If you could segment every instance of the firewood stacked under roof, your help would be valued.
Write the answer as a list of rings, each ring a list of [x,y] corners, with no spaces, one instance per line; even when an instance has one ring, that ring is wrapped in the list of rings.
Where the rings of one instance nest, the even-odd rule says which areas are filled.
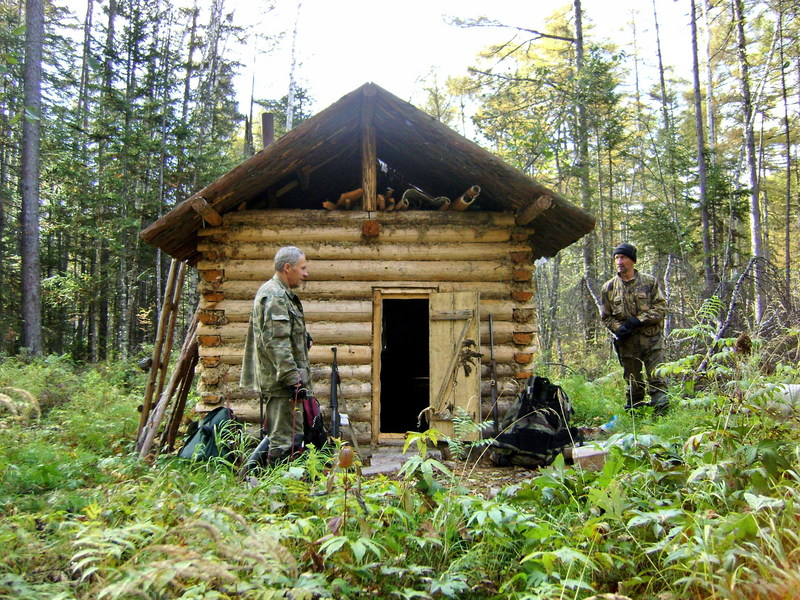
[[[444,196],[434,197],[414,187],[408,188],[399,199],[394,199],[394,190],[388,186],[384,194],[378,194],[376,204],[379,211],[427,210],[452,211],[463,211],[470,208],[480,193],[481,189],[479,185],[472,185],[466,191],[453,201]],[[350,191],[342,193],[337,202],[323,201],[322,206],[328,210],[362,210],[363,188],[357,188]]]

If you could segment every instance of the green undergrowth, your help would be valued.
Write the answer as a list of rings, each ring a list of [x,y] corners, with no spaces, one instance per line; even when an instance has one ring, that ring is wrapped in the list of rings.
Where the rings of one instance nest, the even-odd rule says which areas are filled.
[[[82,369],[61,358],[26,363],[7,361],[0,368],[0,379],[42,394],[55,371],[69,394],[37,420],[23,422],[6,419],[0,440],[0,545],[0,598],[92,599],[165,598],[342,598],[444,598],[577,599],[612,592],[638,599],[733,598],[793,599],[800,588],[798,522],[800,483],[796,423],[775,420],[763,411],[745,410],[719,385],[702,397],[687,398],[676,383],[670,413],[661,419],[645,412],[631,416],[620,412],[623,385],[613,376],[593,381],[575,375],[557,380],[573,399],[578,424],[599,425],[617,416],[616,427],[605,441],[610,457],[600,472],[570,468],[562,460],[491,498],[472,492],[465,484],[474,464],[444,463],[429,457],[425,449],[439,440],[433,431],[408,437],[408,461],[396,477],[361,478],[357,463],[347,468],[337,466],[336,452],[309,451],[299,461],[242,479],[222,460],[194,463],[166,456],[146,466],[131,455],[141,385],[106,364],[100,369]]]

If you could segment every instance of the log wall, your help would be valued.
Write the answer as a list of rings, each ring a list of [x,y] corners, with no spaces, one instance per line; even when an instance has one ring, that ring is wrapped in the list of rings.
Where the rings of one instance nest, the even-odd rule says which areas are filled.
[[[253,298],[260,285],[274,274],[273,257],[278,248],[291,244],[303,249],[309,262],[309,280],[298,292],[304,306],[308,330],[315,342],[310,352],[314,390],[324,410],[329,398],[332,346],[336,346],[342,382],[341,394],[360,442],[371,440],[373,330],[372,302],[375,289],[440,291],[475,290],[480,292],[482,367],[482,413],[486,418],[491,412],[489,361],[489,314],[493,315],[495,356],[502,400],[513,398],[519,380],[529,377],[529,366],[537,350],[537,333],[532,302],[533,286],[531,251],[527,241],[534,230],[516,226],[513,213],[407,211],[398,213],[341,211],[264,210],[227,213],[221,226],[202,230],[199,248],[203,256],[198,264],[201,300],[198,331],[200,362],[198,369],[200,402],[196,410],[206,411],[229,400],[236,413],[247,421],[258,421],[258,403],[253,394],[238,387],[244,341]]]

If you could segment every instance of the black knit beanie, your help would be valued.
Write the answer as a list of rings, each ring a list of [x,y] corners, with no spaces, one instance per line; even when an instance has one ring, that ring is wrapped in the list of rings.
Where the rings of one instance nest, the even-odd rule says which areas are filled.
[[[628,243],[620,243],[613,251],[612,256],[619,254],[629,257],[634,263],[637,261],[637,249],[632,245]]]

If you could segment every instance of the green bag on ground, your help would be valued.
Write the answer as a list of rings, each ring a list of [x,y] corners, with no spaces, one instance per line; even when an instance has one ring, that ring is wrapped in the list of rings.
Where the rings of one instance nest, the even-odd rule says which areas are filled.
[[[227,459],[230,457],[234,443],[241,433],[242,429],[241,423],[235,416],[232,409],[225,407],[218,407],[207,414],[194,432],[189,435],[178,455],[182,458],[200,460],[220,456]]]
[[[574,411],[567,395],[560,386],[552,384],[546,377],[532,376],[527,380],[526,385],[509,408],[500,424],[500,434],[496,436],[492,443],[490,457],[497,466],[517,466],[536,467],[550,465],[564,447],[574,445],[582,441],[582,435],[577,428],[568,425]]]

